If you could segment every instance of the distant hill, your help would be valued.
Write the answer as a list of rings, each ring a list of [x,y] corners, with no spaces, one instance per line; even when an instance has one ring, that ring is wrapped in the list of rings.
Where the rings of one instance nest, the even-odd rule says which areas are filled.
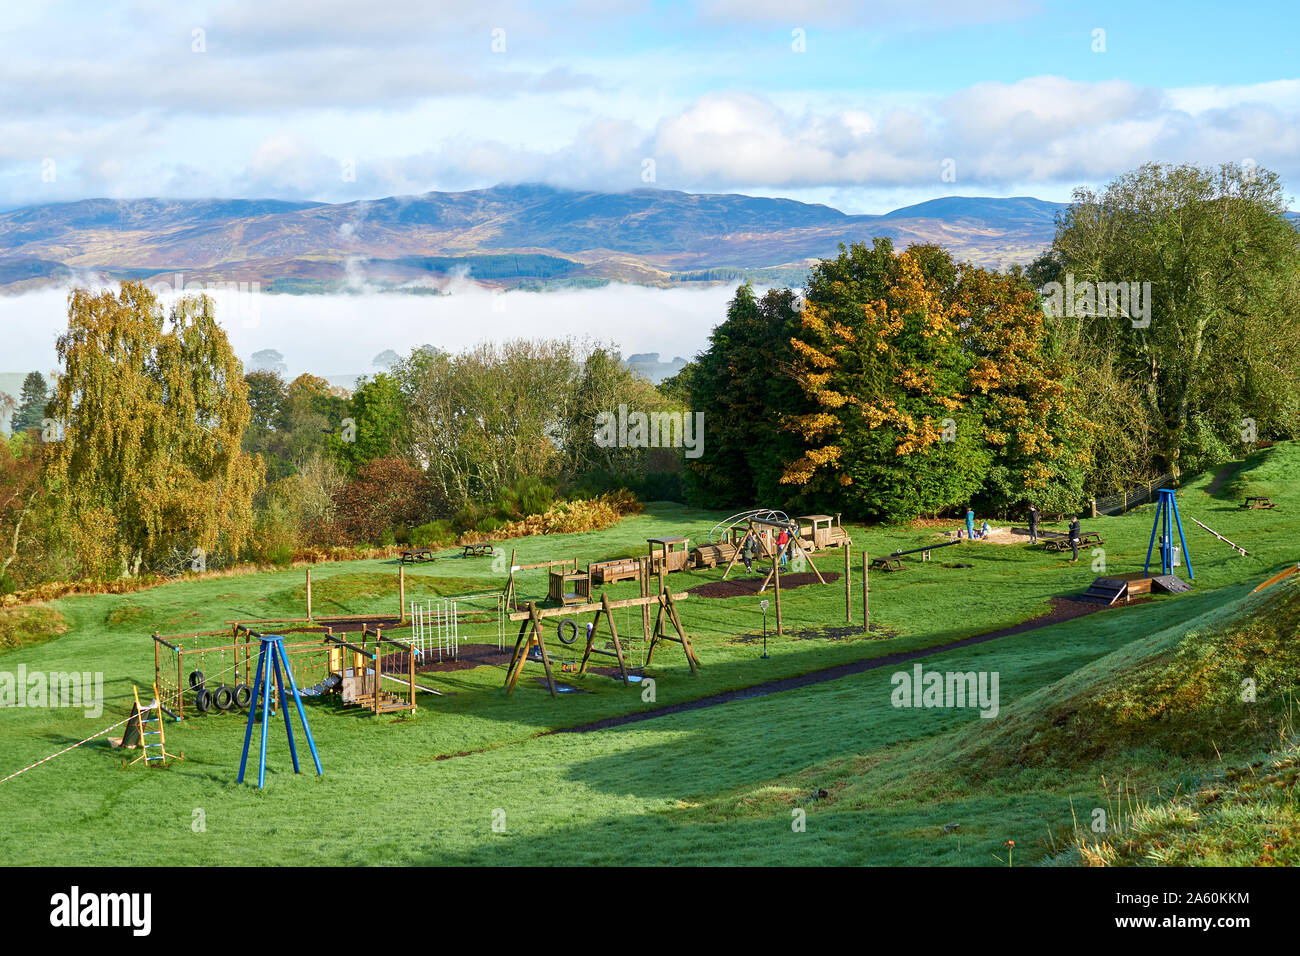
[[[960,257],[986,266],[1029,260],[1050,242],[1059,205],[1031,198],[944,197],[881,215],[849,215],[825,205],[733,194],[695,194],[654,188],[606,194],[527,184],[451,193],[440,192],[336,204],[266,200],[91,200],[26,207],[0,212],[0,290],[17,291],[84,273],[152,279],[183,271],[189,281],[256,281],[269,292],[323,292],[358,286],[419,289],[463,277],[496,287],[600,284],[611,280],[654,285],[751,279],[776,282],[798,281],[812,259],[834,255],[839,245],[887,236],[898,244],[939,241]]]

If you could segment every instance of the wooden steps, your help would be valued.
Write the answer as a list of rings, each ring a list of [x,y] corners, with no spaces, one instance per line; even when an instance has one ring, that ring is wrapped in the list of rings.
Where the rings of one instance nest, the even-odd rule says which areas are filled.
[[[1113,605],[1121,599],[1129,600],[1129,582],[1118,578],[1098,577],[1090,586],[1081,599],[1101,603],[1108,606]]]
[[[1192,589],[1191,585],[1172,574],[1150,576],[1144,573],[1097,577],[1081,597],[1082,600],[1097,602],[1110,606],[1122,601],[1126,603],[1134,597],[1158,591],[1166,593],[1184,593]]]

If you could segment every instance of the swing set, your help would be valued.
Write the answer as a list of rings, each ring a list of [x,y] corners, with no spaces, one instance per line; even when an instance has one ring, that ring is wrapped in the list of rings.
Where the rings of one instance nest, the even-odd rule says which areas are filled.
[[[665,588],[660,594],[612,601],[604,594],[600,602],[554,608],[538,608],[535,601],[530,603],[527,610],[510,614],[508,620],[522,622],[507,671],[504,685],[507,695],[512,694],[525,663],[541,663],[545,672],[545,681],[552,698],[559,696],[546,640],[544,620],[595,611],[595,616],[586,632],[586,641],[581,661],[574,667],[563,661],[560,672],[584,676],[592,655],[615,658],[623,686],[631,686],[625,643],[618,633],[613,612],[617,608],[647,607],[657,603],[658,611],[646,649],[644,666],[651,665],[656,647],[663,642],[680,644],[693,676],[698,673],[699,661],[678,614],[676,601],[688,598],[686,593],[675,594]],[[562,644],[569,645],[576,641],[579,629],[576,621],[567,618],[559,623],[557,635]],[[596,646],[602,619],[608,625],[610,649]],[[565,624],[570,628],[567,641],[565,635]],[[670,626],[674,633],[667,633]]]

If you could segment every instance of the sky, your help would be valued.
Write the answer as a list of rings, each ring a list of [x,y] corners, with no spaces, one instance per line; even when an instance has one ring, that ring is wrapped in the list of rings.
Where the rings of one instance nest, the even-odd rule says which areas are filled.
[[[805,0],[791,4],[769,0],[569,0],[551,3],[318,0],[49,0],[7,4],[0,18],[0,208],[98,197],[277,198],[335,202],[527,181],[608,192],[648,187],[788,197],[873,214],[943,195],[1023,196],[1066,202],[1075,186],[1098,186],[1144,162],[1252,163],[1277,171],[1294,197],[1300,170],[1300,3],[1259,0],[1234,6],[1203,2],[1050,2],[1046,0]],[[729,289],[652,291],[628,287],[498,297],[469,286],[446,298],[389,296],[260,296],[258,323],[226,323],[241,357],[269,347],[283,352],[291,373],[347,374],[368,371],[370,357],[388,347],[402,352],[427,342],[454,349],[491,337],[616,332],[622,351],[692,356],[722,316]],[[55,339],[65,323],[64,290],[0,297],[0,327],[7,329],[4,368],[52,368]]]
[[[471,4],[313,0],[190,2],[182,0],[8,3],[0,22],[0,208],[95,197],[264,197],[340,201],[526,181],[612,191],[646,187],[779,196],[828,203],[849,212],[880,212],[939,195],[1029,195],[1066,201],[1076,185],[1098,185],[1143,162],[1250,162],[1279,171],[1293,196],[1300,168],[1300,3],[1258,1],[1236,7],[1200,2],[1048,2],[1044,0],[919,0],[913,2],[572,0],[553,3],[478,0]]]

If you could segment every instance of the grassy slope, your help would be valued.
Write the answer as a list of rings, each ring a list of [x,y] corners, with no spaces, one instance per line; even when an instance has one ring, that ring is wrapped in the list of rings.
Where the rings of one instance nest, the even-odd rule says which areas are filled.
[[[163,771],[124,770],[98,741],[5,784],[6,862],[464,862],[765,862],[992,863],[1004,839],[1017,839],[1017,863],[1061,851],[1071,825],[1071,804],[1093,806],[1100,798],[1102,758],[1053,765],[994,760],[971,741],[1015,738],[1017,721],[1032,723],[1083,665],[1123,668],[1150,657],[1153,634],[1174,643],[1198,616],[1221,614],[1261,578],[1297,556],[1289,477],[1300,470],[1300,450],[1281,445],[1247,464],[1238,478],[1209,499],[1207,475],[1180,494],[1181,507],[1253,552],[1242,559],[1186,521],[1198,591],[941,654],[926,668],[1000,671],[1003,712],[997,721],[980,720],[972,711],[895,709],[889,705],[891,667],[815,686],[595,733],[534,738],[538,732],[650,706],[609,679],[588,677],[580,694],[554,701],[529,681],[507,700],[496,668],[457,672],[434,681],[457,696],[426,701],[412,719],[380,720],[320,704],[308,708],[327,772],[324,778],[288,776],[284,738],[273,735],[268,788],[262,792],[234,784],[242,726],[237,716],[214,716],[170,727],[169,742],[189,758]],[[943,643],[1033,617],[1051,596],[1079,592],[1094,574],[1087,566],[1019,547],[964,545],[901,574],[872,576],[873,622],[901,636],[867,641],[774,640],[767,662],[734,636],[762,628],[756,599],[688,600],[681,608],[705,667],[695,680],[671,653],[655,664],[659,705],[860,658]],[[301,571],[181,582],[132,595],[67,598],[54,604],[70,627],[58,640],[5,653],[0,667],[103,671],[108,702],[104,717],[86,718],[80,712],[18,709],[0,712],[0,768],[6,773],[98,730],[124,712],[132,684],[153,680],[149,633],[216,627],[229,618],[301,614]],[[674,532],[700,539],[717,516],[664,505],[605,532],[520,541],[518,562],[641,552],[646,536]],[[314,569],[316,612],[391,612],[391,564],[355,562]],[[489,561],[449,559],[408,573],[409,592],[489,592],[502,580]],[[1146,552],[1150,508],[1085,525],[1104,531],[1110,570],[1132,570]],[[786,591],[782,600],[791,628],[843,623],[843,588]],[[1186,760],[1163,750],[1138,760],[1131,785],[1154,786],[1180,777]],[[855,543],[880,553],[924,541],[924,533],[854,529]],[[789,812],[799,796],[820,786],[832,796],[811,808],[808,833],[792,834]],[[1240,513],[1232,499],[1246,483],[1282,504],[1278,513]],[[716,572],[672,576],[678,590],[719,577]],[[505,810],[507,833],[493,833],[490,816]],[[949,555],[976,566],[965,571],[941,568]],[[817,561],[823,571],[843,569],[834,553]],[[496,625],[477,625],[477,639],[495,641]],[[206,833],[190,829],[197,808],[206,814]],[[938,836],[949,821],[963,824],[953,835]],[[615,598],[633,592],[625,583],[610,590]],[[1123,759],[1104,768],[1122,776]],[[630,614],[619,630],[638,630]]]

